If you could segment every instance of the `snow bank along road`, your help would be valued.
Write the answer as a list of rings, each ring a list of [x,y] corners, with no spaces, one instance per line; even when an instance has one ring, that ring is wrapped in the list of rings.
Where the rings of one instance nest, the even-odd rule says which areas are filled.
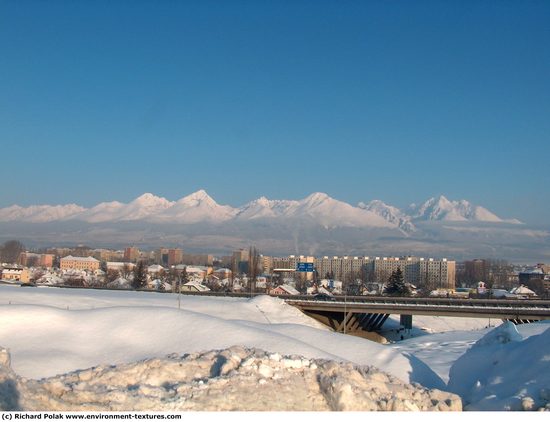
[[[484,387],[498,384],[499,379],[514,387],[510,390],[497,390],[499,400],[485,401],[483,405],[494,410],[512,408],[522,408],[538,408],[546,406],[545,389],[550,389],[550,361],[548,336],[540,338],[536,348],[530,348],[528,340],[540,336],[550,325],[543,323],[520,326],[517,341],[493,344],[506,350],[512,346],[523,353],[531,358],[526,364],[537,368],[530,378],[515,382],[505,376],[509,368],[505,365],[493,365],[488,352],[482,361],[494,372],[475,371],[471,379],[455,382],[449,375],[454,364],[477,341],[493,329],[474,331],[469,329],[485,327],[486,321],[471,319],[467,326],[463,318],[418,317],[415,322],[427,330],[448,332],[417,337],[391,345],[382,345],[359,338],[332,332],[279,299],[262,296],[251,299],[197,297],[183,296],[178,310],[176,295],[123,291],[74,290],[45,288],[27,289],[10,286],[0,286],[0,345],[10,350],[13,370],[19,375],[33,379],[53,376],[100,365],[122,365],[146,359],[161,358],[173,352],[179,355],[212,350],[223,350],[236,345],[286,355],[302,356],[306,359],[323,359],[348,362],[363,366],[373,366],[406,383],[416,382],[429,389],[449,389],[452,384],[456,392],[462,386],[461,394],[468,409],[476,409],[476,404],[494,393]],[[415,334],[426,334],[417,328]],[[465,331],[453,331],[458,327]]]

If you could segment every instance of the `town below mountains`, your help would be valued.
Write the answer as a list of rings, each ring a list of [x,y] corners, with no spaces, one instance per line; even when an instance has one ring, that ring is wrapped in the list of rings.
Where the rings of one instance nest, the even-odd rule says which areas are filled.
[[[546,229],[529,227],[516,219],[503,219],[487,209],[464,200],[450,200],[443,196],[431,198],[420,204],[401,209],[377,200],[353,205],[334,199],[323,193],[314,193],[301,200],[272,200],[262,197],[239,207],[220,205],[202,189],[175,201],[145,193],[129,203],[104,202],[87,209],[76,204],[54,205],[12,206],[0,209],[0,240],[19,238],[29,245],[60,244],[108,244],[115,247],[129,243],[149,247],[164,245],[184,246],[197,252],[223,252],[255,244],[262,252],[320,255],[354,254],[365,255],[427,255],[465,259],[482,256],[522,262],[542,261],[550,258],[550,232]]]

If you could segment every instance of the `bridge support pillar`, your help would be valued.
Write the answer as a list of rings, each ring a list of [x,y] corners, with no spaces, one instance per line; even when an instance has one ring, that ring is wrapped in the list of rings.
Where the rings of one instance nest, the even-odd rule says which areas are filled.
[[[406,315],[402,314],[401,316],[400,314],[400,324],[406,329],[412,329],[412,324],[413,316],[411,315]]]

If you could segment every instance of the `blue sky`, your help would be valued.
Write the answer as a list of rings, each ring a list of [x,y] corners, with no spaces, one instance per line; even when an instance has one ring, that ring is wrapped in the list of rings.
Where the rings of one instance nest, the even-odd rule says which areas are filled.
[[[550,153],[550,1],[282,1],[0,1],[0,141],[2,154],[0,206],[74,202],[86,206],[113,199],[127,202],[146,191],[174,200],[204,187],[218,202],[237,206],[258,197],[298,199],[318,190],[350,203],[379,199],[400,207],[443,193],[451,199],[467,199],[490,209],[502,217],[515,217],[532,224],[547,224],[550,199],[548,160]]]

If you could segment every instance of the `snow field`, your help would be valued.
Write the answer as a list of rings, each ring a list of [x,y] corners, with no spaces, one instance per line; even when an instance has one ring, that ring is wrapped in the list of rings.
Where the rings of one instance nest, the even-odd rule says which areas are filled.
[[[0,286],[0,346],[10,349],[13,370],[19,375],[36,379],[101,365],[119,365],[154,358],[162,358],[171,353],[182,354],[226,349],[235,346],[264,350],[282,355],[302,356],[306,359],[328,359],[375,367],[404,382],[416,382],[427,388],[436,388],[460,394],[468,410],[544,409],[550,385],[550,324],[546,322],[516,326],[504,324],[497,328],[487,326],[487,320],[421,317],[412,319],[415,327],[404,341],[382,345],[361,338],[335,333],[278,299],[262,296],[253,299],[181,296],[181,309],[177,309],[177,295],[140,292]]]

